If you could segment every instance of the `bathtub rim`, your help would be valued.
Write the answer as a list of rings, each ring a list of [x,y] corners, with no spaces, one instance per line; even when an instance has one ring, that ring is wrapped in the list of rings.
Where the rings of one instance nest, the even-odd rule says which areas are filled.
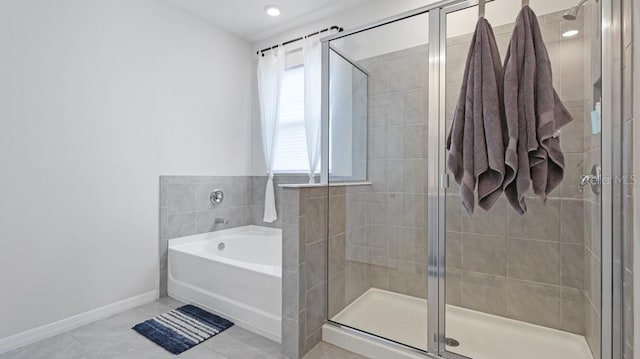
[[[236,234],[244,234],[251,230],[256,230],[267,236],[279,236],[280,244],[282,247],[282,229],[252,225],[243,226],[211,232],[208,232],[170,239],[168,242],[168,252],[174,251],[183,253],[197,257],[256,272],[271,276],[278,278],[282,278],[282,257],[279,265],[271,265],[259,264],[221,256],[208,252],[195,252],[182,249],[182,246],[199,242],[205,242],[212,241],[224,236],[230,236]]]

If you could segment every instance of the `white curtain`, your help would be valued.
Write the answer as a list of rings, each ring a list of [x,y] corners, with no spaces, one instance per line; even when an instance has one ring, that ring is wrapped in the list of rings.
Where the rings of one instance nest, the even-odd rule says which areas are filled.
[[[285,66],[285,49],[281,46],[263,55],[265,56],[259,56],[257,70],[258,87],[260,108],[261,127],[263,150],[268,171],[268,179],[265,191],[265,204],[263,221],[269,223],[274,222],[277,218],[273,180],[273,165],[278,134],[279,102],[282,82]]]
[[[315,183],[315,171],[321,158],[321,43],[317,37],[313,38],[306,38],[303,46],[304,64],[304,116],[308,158],[310,171],[309,176],[309,183]]]

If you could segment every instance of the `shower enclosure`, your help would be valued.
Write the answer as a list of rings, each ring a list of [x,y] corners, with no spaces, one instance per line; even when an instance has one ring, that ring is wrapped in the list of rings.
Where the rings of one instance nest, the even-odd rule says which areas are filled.
[[[532,195],[527,198],[528,212],[522,216],[513,211],[503,197],[488,213],[479,209],[469,218],[461,206],[458,186],[447,174],[445,145],[462,80],[466,57],[478,14],[477,1],[452,1],[443,2],[323,39],[324,127],[323,179],[328,182],[327,325],[417,355],[433,355],[451,358],[540,358],[587,359],[616,358],[613,325],[613,298],[618,286],[613,270],[614,250],[611,227],[612,187],[599,187],[600,175],[611,176],[612,121],[606,121],[615,115],[611,69],[603,74],[602,68],[614,69],[610,41],[613,30],[615,0],[586,1],[576,10],[576,0],[531,0],[530,6],[537,14],[553,66],[554,87],[575,120],[559,134],[566,165],[564,180],[545,203]],[[486,17],[493,26],[503,59],[521,3],[513,0],[494,0],[486,4]]]

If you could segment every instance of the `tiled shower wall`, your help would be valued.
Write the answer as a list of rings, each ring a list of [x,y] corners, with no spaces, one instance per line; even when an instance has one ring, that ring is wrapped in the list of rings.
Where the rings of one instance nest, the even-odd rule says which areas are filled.
[[[370,253],[376,249],[367,246],[368,239],[371,235],[365,210],[366,206],[371,203],[368,199],[371,195],[371,185],[361,186],[331,187],[329,202],[329,259],[328,274],[330,287],[329,294],[328,312],[329,318],[333,317],[347,305],[356,299],[372,286],[368,276],[370,272],[373,260]]]
[[[160,259],[160,292],[162,296],[167,295],[167,244],[169,239],[202,233],[249,225],[256,225],[281,228],[282,200],[282,190],[278,185],[289,183],[306,183],[309,177],[301,175],[275,175],[274,180],[277,211],[279,215],[277,220],[272,223],[263,223],[264,196],[267,176],[160,176],[160,239],[159,243]],[[223,203],[213,206],[209,200],[210,193],[216,189],[222,189],[225,195]],[[228,220],[229,224],[214,224],[215,218],[223,218]]]
[[[334,268],[332,287],[337,288],[330,304],[330,314],[334,314],[371,286],[423,298],[427,297],[426,278],[426,211],[427,129],[428,47],[424,45],[363,60],[358,62],[369,74],[368,167],[371,186],[361,187],[348,187],[330,198],[330,222],[337,222],[344,217],[345,226],[337,226],[335,233],[331,233],[332,253],[339,260],[343,253],[333,252],[345,245],[346,271]],[[360,284],[361,278],[365,278],[364,285]]]
[[[567,165],[565,180],[545,204],[533,197],[528,200],[529,211],[525,216],[518,216],[502,198],[488,214],[479,209],[471,219],[463,214],[455,182],[447,198],[447,262],[448,268],[447,299],[452,304],[580,334],[594,333],[599,321],[599,242],[599,200],[590,201],[577,188],[578,177],[591,169],[591,158],[597,159],[599,136],[591,138],[588,120],[592,105],[589,81],[585,74],[589,68],[590,47],[586,45],[584,31],[577,37],[565,39],[560,35],[570,27],[584,28],[583,18],[570,23],[563,20],[560,12],[539,17],[553,65],[555,87],[576,120],[562,130],[561,139]],[[363,189],[347,188],[339,201],[330,196],[330,207],[334,201],[344,212],[331,208],[329,221],[345,220],[344,233],[331,233],[329,249],[330,269],[329,317],[333,316],[369,287],[376,287],[423,298],[427,296],[425,272],[427,253],[425,186],[426,182],[427,48],[422,46],[358,62],[369,72],[369,178],[373,185]],[[458,94],[471,35],[447,39],[447,57],[446,112],[449,125]],[[505,53],[513,25],[494,28],[501,53]],[[595,350],[599,345],[595,334],[589,342]],[[344,257],[342,264],[334,264],[332,257],[339,261]],[[364,271],[365,285],[360,282]]]
[[[374,287],[419,297],[426,298],[426,174],[426,162],[427,78],[427,45],[362,60],[357,62],[369,73],[368,116],[367,130],[368,138],[368,178],[373,185],[358,186],[332,187],[329,199],[329,317],[333,317],[368,289]]]
[[[565,40],[560,35],[570,26],[584,27],[583,19],[567,24],[558,12],[540,18],[554,68],[555,87],[576,120],[562,131],[562,144],[567,162],[565,181],[545,204],[532,197],[529,201],[529,211],[524,218],[514,213],[502,198],[488,214],[479,209],[472,219],[463,214],[456,185],[449,192],[447,211],[447,257],[448,271],[447,298],[449,303],[481,311],[578,333],[585,335],[586,289],[593,298],[599,298],[598,271],[592,276],[588,270],[598,262],[584,255],[591,252],[591,237],[585,250],[585,233],[599,233],[598,229],[584,228],[585,216],[591,221],[591,209],[585,209],[586,203],[576,184],[585,167],[585,124],[591,104],[585,103],[585,57],[590,56],[582,35]],[[426,280],[427,237],[426,232],[426,188],[427,46],[422,46],[360,61],[370,75],[369,114],[369,175],[372,185],[367,188],[347,188],[341,197],[330,197],[330,220],[344,218],[344,232],[330,234],[330,279],[329,316],[333,316],[371,286],[423,298],[427,297]],[[471,35],[447,39],[447,119],[449,125],[459,90]],[[512,30],[512,24],[495,28],[498,44],[504,55]],[[365,285],[360,281],[364,273]]]

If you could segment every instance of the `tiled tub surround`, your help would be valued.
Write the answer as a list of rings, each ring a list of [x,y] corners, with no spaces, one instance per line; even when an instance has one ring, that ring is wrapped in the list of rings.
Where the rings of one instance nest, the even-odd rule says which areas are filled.
[[[264,193],[267,180],[266,176],[160,176],[160,238],[159,242],[160,264],[160,296],[166,295],[167,271],[167,241],[174,238],[249,225],[256,225],[270,227],[281,228],[282,214],[281,190],[278,184],[291,183],[308,183],[308,177],[303,175],[276,175],[274,179],[277,211],[280,217],[273,223],[262,222],[264,205]],[[209,199],[210,193],[216,189],[222,189],[225,195],[223,202],[214,206]],[[214,224],[215,218],[223,218],[229,220],[228,224]]]
[[[282,275],[283,283],[282,334],[283,339],[282,344],[283,353],[293,359],[300,358],[321,340],[321,327],[326,318],[326,231],[327,187],[292,188],[294,187],[282,188],[283,193],[282,198],[284,206],[283,219],[283,268]]]
[[[283,353],[292,358],[300,358],[321,340],[321,328],[327,317],[327,274],[330,278],[330,307],[337,303],[341,306],[349,303],[364,293],[370,286],[365,274],[367,263],[350,257],[347,241],[352,236],[364,239],[363,225],[350,223],[355,218],[350,218],[346,213],[355,213],[357,218],[363,218],[362,208],[350,208],[351,204],[358,206],[357,197],[348,194],[362,194],[371,190],[371,186],[364,183],[357,185],[333,185],[329,187],[283,187],[283,194],[283,331]],[[347,227],[358,228],[358,234],[348,232]],[[327,244],[331,250],[327,256]],[[327,273],[327,257],[330,262]],[[329,244],[327,240],[327,229],[329,233]],[[330,216],[326,217],[328,208]]]

